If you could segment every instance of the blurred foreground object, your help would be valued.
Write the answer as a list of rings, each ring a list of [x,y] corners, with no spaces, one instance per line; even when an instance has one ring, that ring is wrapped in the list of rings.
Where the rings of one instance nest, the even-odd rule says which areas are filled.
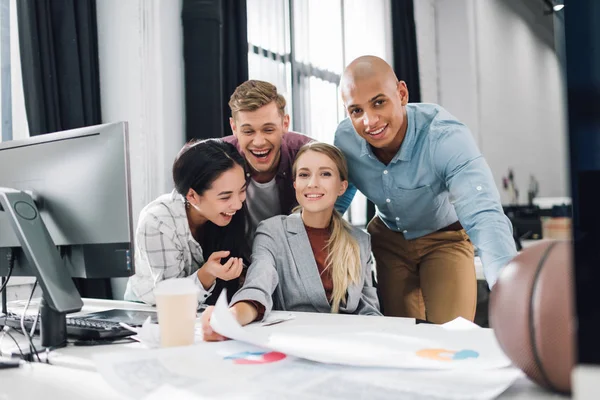
[[[538,384],[552,390],[569,394],[571,390],[571,373],[575,360],[575,335],[572,266],[572,245],[570,241],[546,241],[525,249],[504,268],[491,292],[489,312],[490,324],[500,345],[512,362]]]

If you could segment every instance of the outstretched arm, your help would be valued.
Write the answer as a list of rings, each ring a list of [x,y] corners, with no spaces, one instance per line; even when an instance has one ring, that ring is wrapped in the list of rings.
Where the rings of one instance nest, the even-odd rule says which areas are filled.
[[[232,298],[230,310],[240,325],[246,325],[269,313],[273,306],[272,296],[279,282],[276,265],[276,260],[273,251],[276,247],[274,239],[262,223],[258,226],[253,244],[252,263],[248,269],[244,285]],[[202,313],[202,322],[204,341],[217,341],[227,339],[212,330],[210,323],[213,307],[209,307]]]
[[[272,296],[276,289],[279,282],[276,261],[275,252],[278,246],[275,239],[262,222],[257,229],[253,243],[252,262],[248,269],[243,287],[233,296],[231,304],[235,304],[239,302],[254,302],[258,303],[264,307],[264,315],[269,314],[273,306]]]
[[[476,145],[470,133],[466,127],[459,125],[443,132],[440,136],[433,138],[430,154],[434,170],[445,183],[454,201],[454,206],[459,220],[479,252],[482,262],[486,279],[490,288],[494,285],[501,270],[516,254],[516,248],[512,233],[512,225],[504,213],[502,208],[499,194],[489,167]]]

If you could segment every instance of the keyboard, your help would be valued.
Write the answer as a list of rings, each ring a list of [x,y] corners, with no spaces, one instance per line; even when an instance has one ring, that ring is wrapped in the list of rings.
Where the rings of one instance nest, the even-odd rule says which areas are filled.
[[[82,340],[99,340],[116,339],[134,335],[135,333],[121,326],[116,322],[97,320],[91,319],[84,317],[66,317],[66,323],[67,335],[72,338]],[[21,316],[16,314],[9,313],[8,315],[0,317],[0,325],[5,325],[21,331]],[[25,330],[30,331],[35,319],[35,316],[26,316],[24,320]],[[36,326],[36,333],[39,333],[40,322],[39,317]]]

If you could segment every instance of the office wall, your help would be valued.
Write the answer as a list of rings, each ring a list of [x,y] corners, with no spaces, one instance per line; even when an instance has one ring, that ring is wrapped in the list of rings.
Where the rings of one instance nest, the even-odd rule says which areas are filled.
[[[436,6],[437,0],[419,0],[413,2],[414,6],[414,13],[417,42],[417,51],[419,63],[419,68],[421,97],[423,102],[440,103],[438,96],[439,91],[438,86],[438,43],[436,35],[437,30],[436,25]],[[402,79],[402,77],[397,78]]]
[[[141,209],[159,195],[172,189],[171,168],[174,157],[185,141],[184,125],[182,32],[180,15],[182,0],[103,0],[97,2],[100,79],[103,122],[129,121],[133,219],[135,227]],[[114,279],[113,289],[115,298],[122,297],[126,279]]]
[[[29,138],[29,131],[26,114],[23,89],[19,43],[18,32],[18,24],[16,8],[16,0],[11,0],[4,2],[1,6],[8,6],[9,10],[8,21],[9,26],[7,32],[9,37],[10,75],[10,86],[11,109],[12,140],[18,140]],[[0,107],[0,120],[4,122],[10,118],[2,115],[2,107]],[[2,75],[9,72],[5,69],[8,65],[3,65]],[[0,81],[0,92],[3,89]],[[4,135],[0,135],[0,142]],[[2,60],[3,63],[9,60]]]
[[[526,202],[529,177],[532,173],[539,182],[540,196],[568,196],[565,98],[559,61],[547,35],[539,23],[540,16],[535,14],[519,0],[421,0],[415,3],[415,11],[423,101],[439,103],[469,125],[479,146],[490,165],[497,185],[501,189],[502,177],[506,175],[509,168],[513,168],[520,193],[520,203]],[[508,202],[508,196],[501,190],[503,202]]]

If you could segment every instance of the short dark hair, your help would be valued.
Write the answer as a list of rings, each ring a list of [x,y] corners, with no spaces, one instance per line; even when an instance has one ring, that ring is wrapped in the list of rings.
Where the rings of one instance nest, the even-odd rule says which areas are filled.
[[[178,193],[185,197],[190,189],[192,189],[201,195],[212,186],[212,183],[224,172],[234,167],[236,164],[242,167],[246,173],[246,163],[244,159],[233,145],[222,140],[218,139],[207,139],[203,140],[193,139],[185,144],[178,154],[174,162],[172,171],[174,184]]]

